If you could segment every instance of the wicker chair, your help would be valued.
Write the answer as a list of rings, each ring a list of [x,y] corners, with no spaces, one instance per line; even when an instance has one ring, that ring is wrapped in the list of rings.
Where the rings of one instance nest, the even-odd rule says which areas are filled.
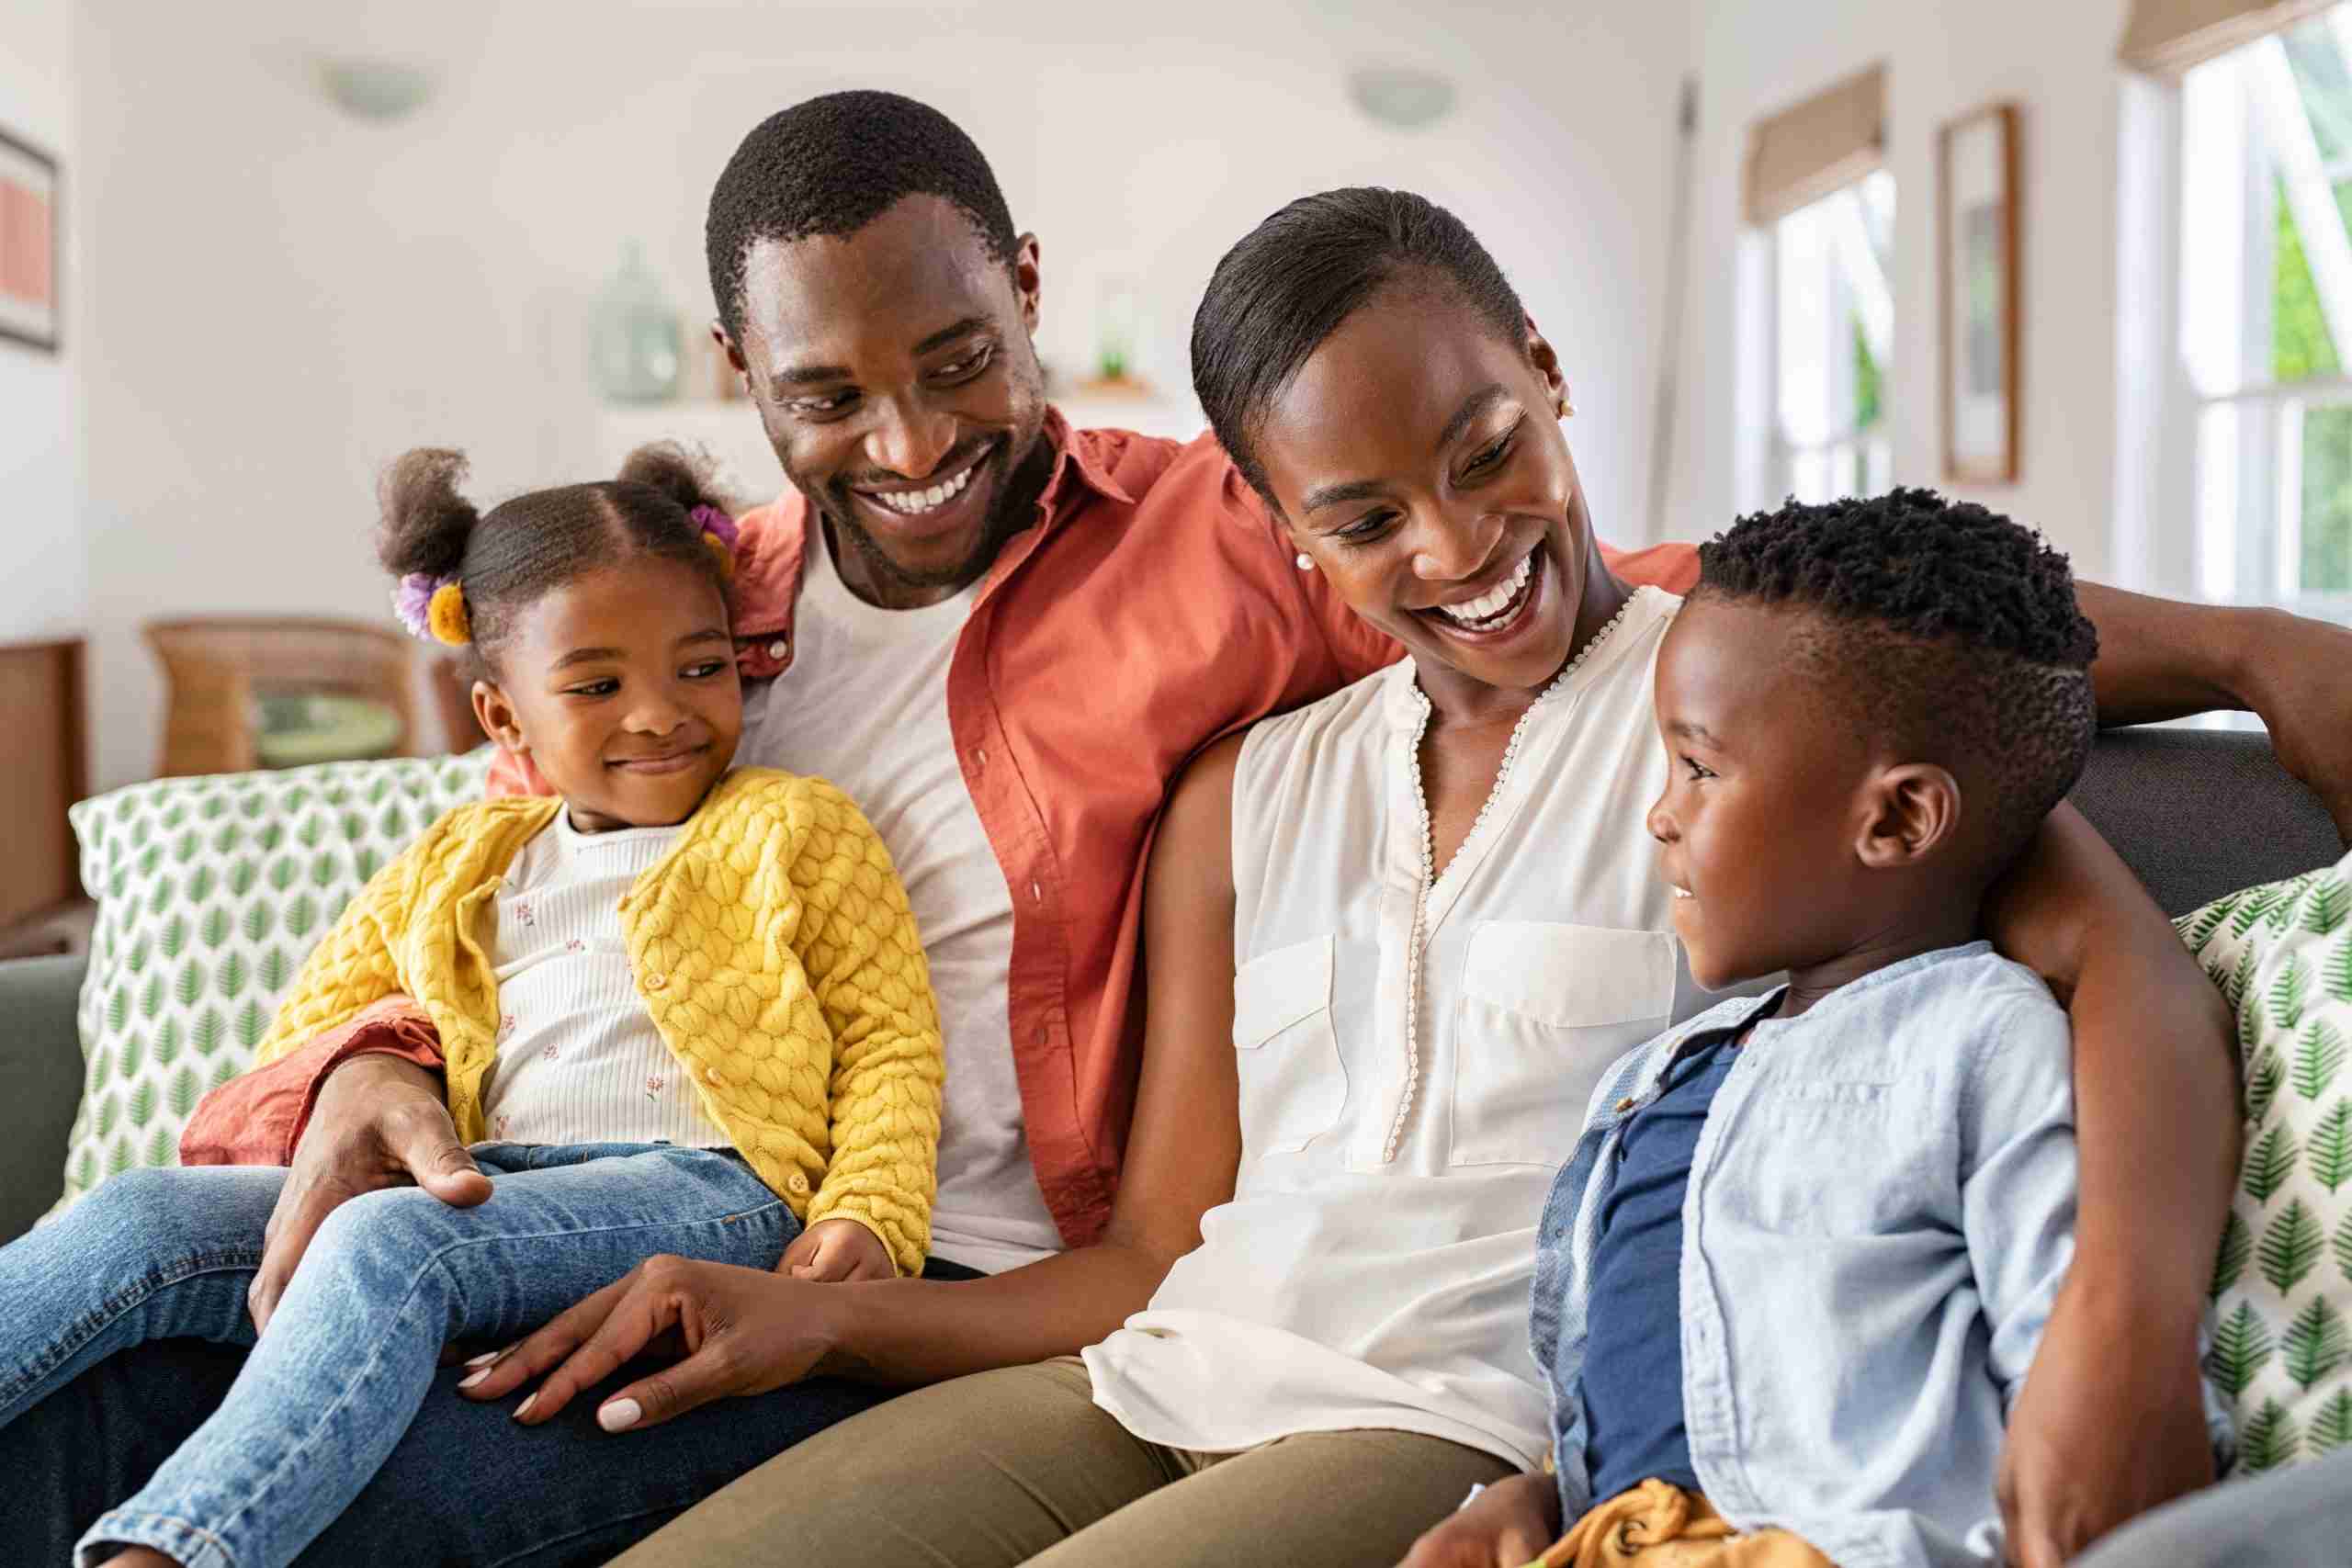
[[[317,696],[358,699],[390,717],[354,738],[353,756],[400,755],[413,750],[417,728],[411,682],[411,640],[397,631],[369,623],[323,619],[223,617],[151,622],[142,632],[163,666],[169,683],[162,774],[175,776],[243,771],[289,761],[272,752],[262,721],[265,700]]]

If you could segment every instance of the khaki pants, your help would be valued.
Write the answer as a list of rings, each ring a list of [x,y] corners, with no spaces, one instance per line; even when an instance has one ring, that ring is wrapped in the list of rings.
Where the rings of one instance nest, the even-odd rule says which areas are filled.
[[[967,1377],[906,1394],[826,1430],[716,1494],[619,1560],[614,1568],[985,1568],[1258,1564],[1274,1568],[1389,1568],[1420,1533],[1458,1506],[1474,1483],[1491,1483],[1512,1471],[1504,1461],[1442,1438],[1381,1429],[1302,1434],[1231,1455],[1178,1450],[1139,1440],[1091,1403],[1089,1372],[1076,1357]]]

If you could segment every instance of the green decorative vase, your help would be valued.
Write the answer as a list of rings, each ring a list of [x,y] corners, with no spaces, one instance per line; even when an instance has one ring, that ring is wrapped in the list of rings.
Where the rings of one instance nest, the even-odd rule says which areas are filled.
[[[592,376],[605,400],[617,403],[658,403],[673,400],[678,396],[683,363],[683,343],[678,316],[645,262],[641,246],[634,240],[627,244],[620,271],[600,290],[592,308],[590,340]]]

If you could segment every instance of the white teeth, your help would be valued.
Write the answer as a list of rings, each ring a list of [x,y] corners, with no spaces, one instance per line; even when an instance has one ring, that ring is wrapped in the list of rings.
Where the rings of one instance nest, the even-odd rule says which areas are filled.
[[[1436,606],[1440,612],[1456,624],[1470,627],[1495,617],[1512,604],[1532,576],[1535,553],[1531,550],[1520,562],[1510,576],[1479,597],[1458,604]]]
[[[921,491],[876,495],[872,497],[892,510],[905,515],[920,515],[934,509],[958,495],[967,485],[979,465],[976,462],[952,479]]]

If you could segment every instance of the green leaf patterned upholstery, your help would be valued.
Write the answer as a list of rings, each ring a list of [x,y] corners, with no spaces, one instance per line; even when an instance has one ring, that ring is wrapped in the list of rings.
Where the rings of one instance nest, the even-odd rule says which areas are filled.
[[[301,962],[360,886],[446,809],[481,795],[491,756],[487,749],[464,757],[330,763],[283,772],[163,780],[117,790],[72,807],[85,886],[99,906],[78,1015],[87,1076],[67,1152],[63,1202],[126,1168],[175,1164],[179,1134],[200,1095],[245,1068]]]
[[[2241,1472],[2259,1472],[2315,1459],[2352,1443],[2352,855],[2331,868],[2233,893],[2178,919],[2176,925],[2236,1012],[2244,1074],[2245,1151],[2238,1187],[2212,1273],[2217,1324],[2207,1360],[2208,1374],[2235,1408]]]

